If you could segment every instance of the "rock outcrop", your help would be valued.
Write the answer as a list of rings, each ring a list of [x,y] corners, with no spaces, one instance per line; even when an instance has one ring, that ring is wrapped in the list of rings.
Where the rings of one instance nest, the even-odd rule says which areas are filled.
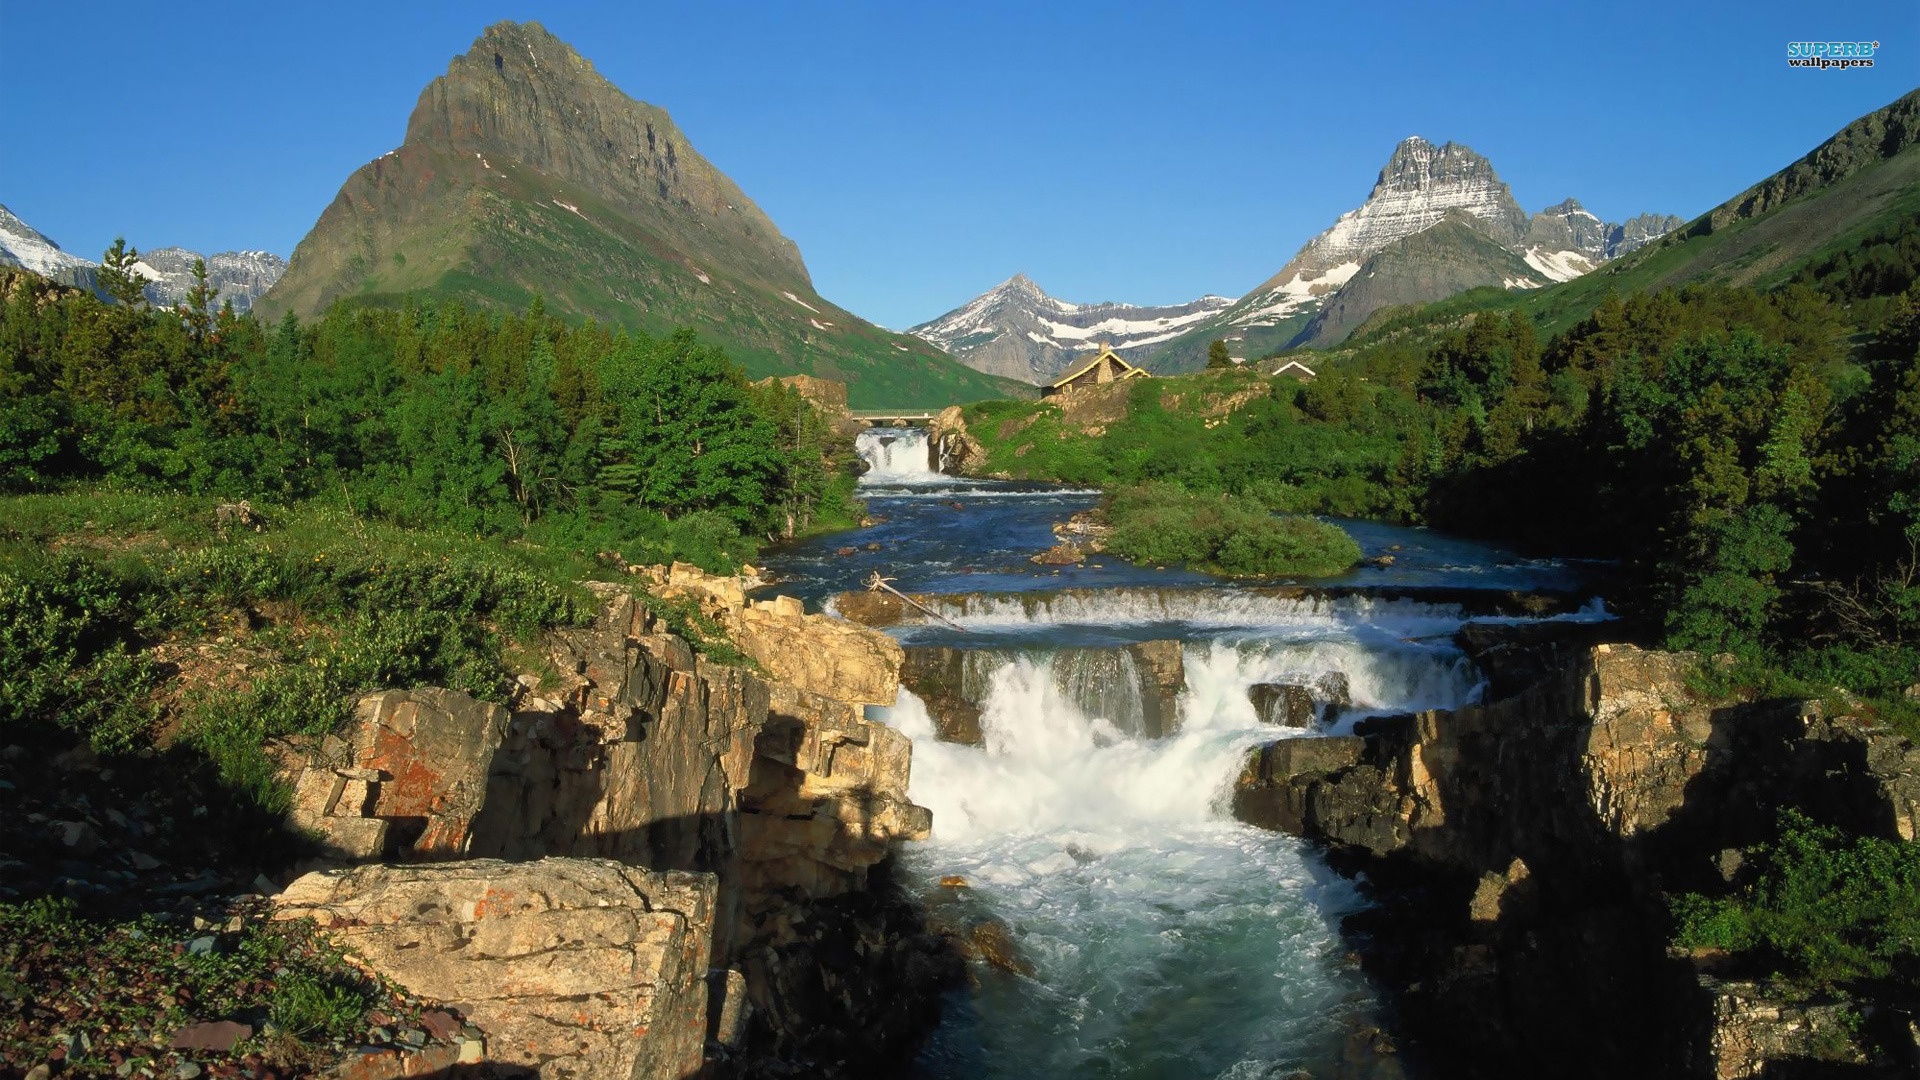
[[[1365,956],[1420,1043],[1468,1075],[1523,1075],[1550,1067],[1574,1075],[1753,1075],[1785,1045],[1809,1046],[1806,1017],[1752,988],[1726,992],[1688,957],[1668,951],[1665,895],[1718,881],[1718,853],[1769,839],[1777,807],[1792,804],[1861,833],[1892,837],[1914,830],[1912,786],[1920,751],[1894,733],[1802,703],[1736,704],[1702,698],[1689,687],[1695,658],[1619,645],[1534,641],[1530,657],[1515,636],[1493,665],[1509,687],[1537,671],[1523,688],[1484,705],[1361,721],[1350,738],[1287,738],[1253,750],[1236,785],[1233,810],[1244,821],[1323,842],[1337,866],[1366,873],[1380,903],[1348,924],[1370,944]],[[1858,1052],[1849,1041],[1826,1039],[1830,1060]],[[1578,1046],[1580,1065],[1572,1069],[1565,1050]]]
[[[1141,738],[1162,738],[1178,732],[1179,720],[1178,699],[1186,685],[1182,644],[1169,640],[1102,648],[1053,649],[1048,658],[1053,682],[1063,696],[1075,703],[1085,715],[1106,720],[1123,734]],[[927,646],[908,648],[900,684],[922,700],[940,740],[971,745],[986,744],[980,720],[997,672],[1023,658],[1018,651]]]
[[[935,463],[938,471],[952,475],[967,476],[979,476],[985,467],[986,453],[978,440],[968,433],[962,408],[956,405],[942,409],[929,425],[929,435],[935,446]]]
[[[1339,710],[1352,704],[1348,678],[1342,673],[1324,673],[1310,685],[1302,683],[1260,683],[1249,686],[1248,695],[1257,715],[1263,722],[1281,727],[1308,728],[1327,721]]]
[[[703,1066],[709,1009],[708,973],[716,882],[710,874],[654,873],[611,860],[559,858],[522,863],[476,860],[417,866],[372,865],[308,875],[295,881],[278,899],[278,918],[310,918],[377,971],[427,999],[461,1002],[464,1014],[487,1032],[488,1061],[537,1069],[548,1077],[690,1078]]]
[[[647,574],[656,594],[696,604],[728,629],[759,670],[714,663],[699,655],[623,587],[601,586],[606,605],[593,625],[548,636],[549,678],[525,677],[511,709],[442,690],[388,692],[363,699],[351,731],[314,749],[297,778],[300,823],[331,841],[335,860],[394,859],[435,865],[326,870],[297,881],[280,900],[288,913],[315,913],[359,947],[356,904],[401,912],[400,895],[447,896],[448,914],[393,915],[394,930],[367,946],[375,967],[404,981],[466,970],[393,942],[450,943],[519,930],[494,927],[458,898],[528,868],[559,875],[552,890],[519,876],[501,890],[544,897],[530,911],[573,911],[598,889],[609,907],[678,912],[706,952],[681,957],[699,991],[697,1051],[713,1018],[715,1075],[758,1075],[773,1056],[812,1075],[855,1075],[894,1067],[938,1015],[938,994],[960,963],[890,885],[883,868],[892,840],[928,836],[931,815],[906,797],[911,747],[904,735],[861,717],[862,705],[895,700],[902,653],[889,637],[832,617],[806,614],[794,600],[747,604],[742,581],[678,566]],[[648,1022],[634,1072],[599,1048],[539,1068],[547,1076],[690,1077],[661,1063],[683,1063],[685,971],[673,967],[674,1018]],[[545,953],[474,953],[502,959],[488,984],[565,997],[572,983],[550,982]],[[534,1018],[491,1033],[545,1046]],[[545,1015],[518,991],[502,991],[498,1011]],[[636,960],[636,995],[662,977]],[[565,959],[599,972],[610,952]],[[670,904],[639,900],[662,888],[677,890]],[[619,936],[611,931],[586,933],[596,950]],[[379,956],[406,951],[390,972]],[[597,1003],[615,991],[577,990]]]

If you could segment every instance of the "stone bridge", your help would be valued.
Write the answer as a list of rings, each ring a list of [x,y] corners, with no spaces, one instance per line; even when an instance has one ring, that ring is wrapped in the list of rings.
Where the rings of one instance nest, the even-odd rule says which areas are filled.
[[[930,411],[870,410],[856,410],[849,413],[850,418],[871,427],[890,427],[923,426],[930,424],[936,414]]]

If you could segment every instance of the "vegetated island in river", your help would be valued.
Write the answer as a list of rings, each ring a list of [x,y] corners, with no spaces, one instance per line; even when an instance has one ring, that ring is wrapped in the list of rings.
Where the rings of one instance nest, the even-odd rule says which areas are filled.
[[[1361,547],[1340,527],[1305,515],[1273,513],[1259,505],[1226,493],[1200,494],[1169,483],[1153,482],[1114,489],[1099,509],[1055,528],[1062,542],[1035,560],[1051,564],[1075,563],[1102,550],[1145,565],[1182,565],[1227,577],[1328,577],[1344,572],[1362,560]]]

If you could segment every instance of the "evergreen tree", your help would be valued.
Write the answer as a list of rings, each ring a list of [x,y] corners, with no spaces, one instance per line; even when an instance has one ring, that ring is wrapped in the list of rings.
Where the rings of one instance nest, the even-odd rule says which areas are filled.
[[[116,237],[115,241],[103,254],[97,276],[100,287],[114,303],[129,307],[143,303],[145,279],[135,268],[139,260],[139,251],[127,246],[124,237]]]
[[[1224,340],[1216,339],[1210,343],[1208,350],[1207,369],[1212,370],[1226,369],[1233,366],[1228,347]]]

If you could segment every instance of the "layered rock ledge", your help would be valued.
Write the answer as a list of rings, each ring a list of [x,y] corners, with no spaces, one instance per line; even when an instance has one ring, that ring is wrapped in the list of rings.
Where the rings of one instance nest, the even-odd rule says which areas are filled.
[[[1844,1000],[1786,999],[1754,982],[1723,981],[1710,958],[1671,951],[1664,894],[1695,889],[1717,877],[1728,853],[1768,838],[1778,806],[1798,805],[1862,834],[1912,839],[1920,830],[1920,750],[1896,734],[1803,702],[1744,704],[1704,699],[1689,688],[1697,658],[1620,645],[1521,640],[1524,629],[1497,641],[1461,642],[1476,657],[1504,649],[1489,666],[1508,694],[1483,705],[1362,721],[1350,738],[1285,738],[1251,751],[1234,790],[1233,809],[1242,820],[1323,843],[1337,868],[1364,874],[1378,905],[1347,924],[1415,1039],[1448,1076],[1771,1076],[1794,1062],[1866,1063],[1869,1057],[1835,1018],[1846,1013]],[[1869,1023],[1903,1030],[1915,1017],[1866,1017]]]
[[[679,566],[648,572],[647,587],[667,600],[692,602],[726,628],[753,668],[716,664],[697,654],[624,586],[599,586],[606,603],[593,625],[546,638],[546,677],[526,676],[510,707],[443,690],[386,691],[361,700],[351,730],[304,749],[293,764],[294,824],[321,841],[328,858],[279,897],[284,915],[312,915],[382,972],[423,994],[457,1002],[490,1034],[489,1057],[555,1076],[647,1077],[876,1074],[898,1066],[937,1019],[939,992],[961,974],[959,960],[887,880],[889,844],[929,835],[931,815],[906,797],[912,746],[898,731],[862,718],[862,705],[894,701],[903,654],[888,636],[830,616],[808,615],[790,598],[748,605],[742,581]]]

